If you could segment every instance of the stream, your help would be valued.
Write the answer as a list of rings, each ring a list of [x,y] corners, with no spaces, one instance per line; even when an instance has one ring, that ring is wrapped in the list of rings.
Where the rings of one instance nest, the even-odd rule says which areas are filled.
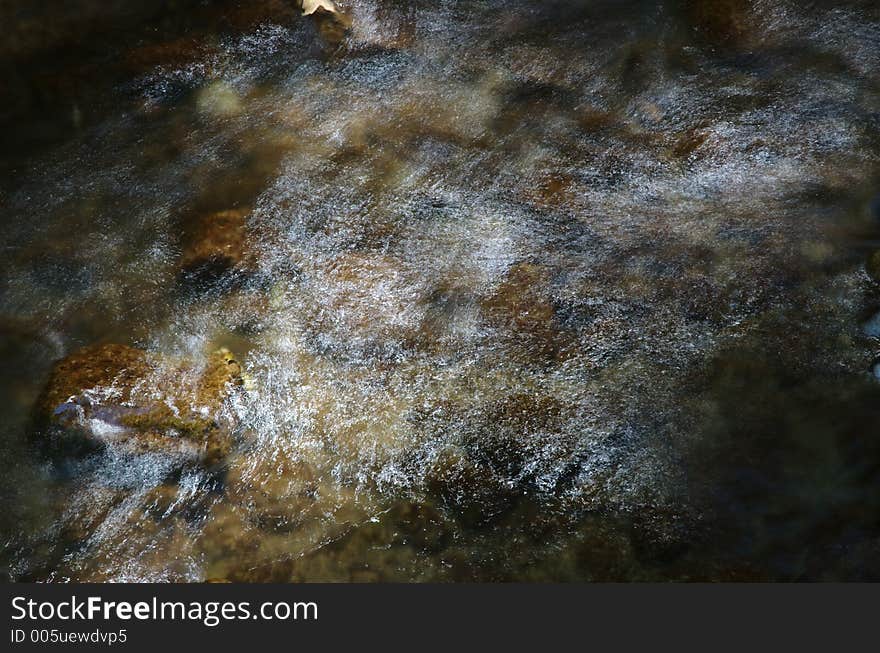
[[[2,348],[0,574],[5,580],[158,582],[736,580],[879,580],[880,572],[880,254],[880,100],[880,7],[873,2],[675,1],[355,0],[339,3],[351,27],[300,14],[291,2],[212,3],[162,19],[133,17],[122,32],[117,15],[73,45],[59,35],[57,49],[5,53],[18,71],[0,142],[0,344]],[[117,422],[99,415],[89,428],[110,443],[82,456],[45,455],[34,418],[56,362],[86,347],[115,343],[170,361],[202,361],[221,348],[240,364],[240,387],[200,414],[230,427],[230,445],[209,465],[163,447],[115,445]],[[129,407],[160,400],[178,414],[177,385],[148,375],[126,395]],[[97,405],[110,406],[114,388],[82,388]],[[83,30],[58,18],[56,30]]]

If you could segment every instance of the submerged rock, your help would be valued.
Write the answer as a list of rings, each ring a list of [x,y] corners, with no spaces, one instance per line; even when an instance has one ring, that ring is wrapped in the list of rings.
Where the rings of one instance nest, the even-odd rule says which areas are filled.
[[[365,357],[392,358],[418,338],[423,312],[413,299],[420,295],[421,288],[417,282],[413,283],[406,267],[399,258],[385,254],[352,252],[339,255],[314,268],[307,283],[312,299],[312,304],[306,314],[317,348],[326,353],[332,352],[340,356],[359,359]]]
[[[158,66],[183,66],[190,62],[205,58],[209,55],[214,53],[214,47],[191,35],[187,35],[177,38],[157,42],[150,42],[138,45],[127,52],[124,59],[126,67],[137,73],[144,73],[152,70]]]
[[[435,438],[446,443],[444,447],[435,451],[425,472],[426,490],[464,524],[472,526],[489,523],[514,509],[522,497],[563,493],[575,482],[575,466],[571,462],[580,445],[581,433],[571,427],[575,406],[547,394],[522,392],[495,401],[458,404],[448,401],[429,404],[414,413],[419,427],[435,434]]]
[[[870,255],[866,263],[866,270],[870,277],[876,281],[880,281],[880,250],[877,250]]]
[[[340,9],[333,0],[299,0],[303,16],[312,16],[321,37],[330,44],[337,44],[342,41],[352,24],[351,17]]]
[[[243,105],[241,97],[233,87],[221,81],[211,83],[199,90],[196,99],[196,105],[200,114],[212,118],[227,118],[239,115],[243,110]]]
[[[686,17],[691,26],[713,44],[725,45],[736,44],[748,36],[752,25],[754,9],[752,0],[685,0],[684,4]]]
[[[196,287],[213,286],[225,279],[235,277],[237,273],[245,273],[251,268],[252,261],[246,246],[246,219],[251,211],[244,209],[230,209],[200,216],[185,232],[181,261],[181,281],[186,285]]]
[[[241,367],[228,350],[222,349],[212,353],[202,365],[186,360],[171,360],[149,352],[120,344],[105,344],[83,348],[55,364],[46,387],[37,404],[37,437],[39,446],[48,454],[57,457],[83,454],[109,446],[119,446],[135,452],[169,453],[207,464],[217,462],[230,451],[233,441],[234,420],[223,412],[223,404],[235,389],[243,384]]]
[[[863,326],[863,333],[870,338],[880,338],[880,312],[876,312]]]
[[[550,272],[545,268],[534,263],[522,262],[513,265],[494,293],[483,300],[481,306],[485,317],[491,325],[510,335],[518,347],[524,348],[538,359],[564,359],[568,354],[569,343],[566,335],[558,323],[550,282]]]

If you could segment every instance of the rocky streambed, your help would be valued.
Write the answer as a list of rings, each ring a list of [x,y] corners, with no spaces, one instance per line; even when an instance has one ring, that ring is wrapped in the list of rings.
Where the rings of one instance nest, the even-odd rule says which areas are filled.
[[[299,9],[293,2],[211,3],[115,40],[97,30],[88,49],[56,61],[53,75],[78,82],[57,87],[38,74],[19,82],[36,103],[3,115],[22,132],[2,150],[0,336],[4,354],[2,431],[3,573],[12,580],[108,581],[875,579],[880,575],[880,372],[880,271],[880,15],[874,3],[702,2],[441,2],[355,0]],[[17,69],[42,70],[51,56],[25,41],[12,41]]]

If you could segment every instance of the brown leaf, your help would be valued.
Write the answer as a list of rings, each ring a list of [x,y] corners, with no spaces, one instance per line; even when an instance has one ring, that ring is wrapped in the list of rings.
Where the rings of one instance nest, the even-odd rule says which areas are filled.
[[[320,9],[337,15],[339,11],[333,0],[302,0],[300,2],[303,15],[311,15]]]

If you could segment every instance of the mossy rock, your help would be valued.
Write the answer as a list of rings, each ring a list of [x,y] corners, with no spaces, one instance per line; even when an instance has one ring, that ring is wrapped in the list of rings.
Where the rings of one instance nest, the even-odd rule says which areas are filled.
[[[53,457],[78,456],[109,446],[118,446],[134,452],[164,452],[208,464],[221,460],[232,448],[235,420],[223,408],[226,400],[243,382],[240,365],[226,349],[217,350],[203,362],[169,359],[156,354],[119,344],[103,344],[80,349],[55,364],[46,387],[37,403],[35,437],[40,450]]]

